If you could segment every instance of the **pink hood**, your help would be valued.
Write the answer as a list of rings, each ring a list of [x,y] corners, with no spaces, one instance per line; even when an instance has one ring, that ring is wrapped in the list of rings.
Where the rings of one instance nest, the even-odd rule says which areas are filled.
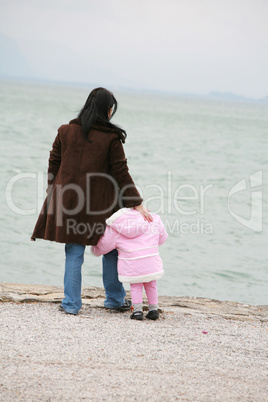
[[[140,213],[134,209],[130,208],[122,208],[115,213],[109,218],[106,220],[106,224],[114,229],[118,233],[127,237],[131,239],[132,238],[142,235],[148,229],[149,223],[145,221]]]

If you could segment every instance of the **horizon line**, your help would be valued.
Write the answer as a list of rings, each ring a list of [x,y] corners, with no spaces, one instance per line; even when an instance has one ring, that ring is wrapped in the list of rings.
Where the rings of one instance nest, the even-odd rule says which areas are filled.
[[[260,98],[255,98],[249,97],[242,95],[229,91],[213,90],[205,94],[195,93],[188,93],[168,90],[147,88],[143,88],[114,85],[109,85],[110,88],[121,91],[127,91],[132,92],[153,93],[171,95],[175,96],[212,99],[220,99],[228,101],[263,102],[263,103],[268,102],[268,95],[264,97]],[[0,74],[0,81],[27,82],[46,84],[72,86],[82,87],[89,86],[96,87],[97,84],[94,84],[89,82],[69,81],[62,81],[54,79],[45,78],[39,77],[32,77],[10,76]]]

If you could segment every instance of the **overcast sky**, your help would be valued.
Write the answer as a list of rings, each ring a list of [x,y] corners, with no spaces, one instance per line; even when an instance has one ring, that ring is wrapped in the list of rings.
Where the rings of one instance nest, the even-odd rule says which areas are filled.
[[[229,91],[249,97],[260,98],[268,95],[268,0],[73,0],[0,0],[0,32],[16,41],[35,75],[57,80],[95,83],[93,84],[172,91],[183,93],[195,93],[204,94],[214,91]]]

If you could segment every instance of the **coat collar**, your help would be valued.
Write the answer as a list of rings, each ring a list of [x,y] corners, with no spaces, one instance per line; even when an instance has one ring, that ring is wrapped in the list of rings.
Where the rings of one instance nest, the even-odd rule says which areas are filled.
[[[81,120],[78,118],[74,118],[76,119],[72,119],[69,123],[70,124],[77,124],[81,125]]]

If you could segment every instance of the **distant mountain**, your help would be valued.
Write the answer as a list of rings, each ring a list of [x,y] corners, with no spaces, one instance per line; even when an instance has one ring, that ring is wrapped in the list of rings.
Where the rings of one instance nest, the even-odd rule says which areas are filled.
[[[34,39],[20,42],[20,46],[11,38],[0,32],[0,55],[1,59],[0,68],[0,77],[26,78],[44,80],[67,81],[75,81],[75,77],[82,80],[88,79],[89,80],[98,72],[93,68],[85,68],[85,63],[80,62],[81,59],[71,49],[53,42],[45,41],[38,41]]]
[[[264,103],[268,103],[268,96],[265,97],[259,100],[262,101]]]
[[[42,41],[33,39],[25,41],[20,41],[20,46],[11,38],[0,32],[0,77],[29,79],[76,83],[89,83],[96,86],[109,86],[136,91],[141,91],[153,93],[170,93],[180,95],[180,96],[220,100],[241,101],[252,101],[268,103],[268,96],[262,99],[252,99],[229,92],[212,91],[207,95],[181,93],[176,91],[172,92],[147,87],[142,82],[129,76],[128,71],[124,74],[118,72],[116,64],[112,63],[107,66],[105,63],[102,67],[92,51],[92,57],[82,55],[77,53],[76,50],[62,44],[57,43],[53,41]]]
[[[73,49],[65,45],[56,42],[45,40],[38,40],[32,39],[21,43],[23,53],[35,75],[41,79],[68,82],[87,82],[94,83],[109,82],[109,80],[115,80],[115,78],[112,71],[104,71],[98,66],[93,57],[90,61],[79,54]],[[120,76],[117,77],[117,82],[120,82]]]
[[[223,100],[242,101],[251,101],[264,102],[264,103],[268,102],[268,96],[264,98],[258,99],[250,98],[230,92],[227,92],[213,91],[206,96],[207,98]]]
[[[208,94],[207,97],[215,99],[233,100],[246,100],[249,99],[245,97],[240,95],[235,94],[231,92],[227,92],[213,91]]]
[[[0,77],[24,78],[38,80],[45,80],[61,82],[66,82],[89,83],[96,86],[121,86],[123,81],[126,86],[136,87],[141,85],[127,76],[118,73],[116,65],[107,67],[107,65],[100,66],[97,58],[93,56],[90,58],[77,53],[76,50],[62,44],[53,41],[32,39],[19,41],[20,46],[11,38],[5,35],[0,32],[0,55],[1,59],[0,68]]]
[[[23,56],[21,51],[16,42],[9,37],[1,33],[0,34],[0,53],[1,57],[0,70],[0,76],[11,77],[22,77],[27,78],[32,77],[33,73],[25,57]]]

